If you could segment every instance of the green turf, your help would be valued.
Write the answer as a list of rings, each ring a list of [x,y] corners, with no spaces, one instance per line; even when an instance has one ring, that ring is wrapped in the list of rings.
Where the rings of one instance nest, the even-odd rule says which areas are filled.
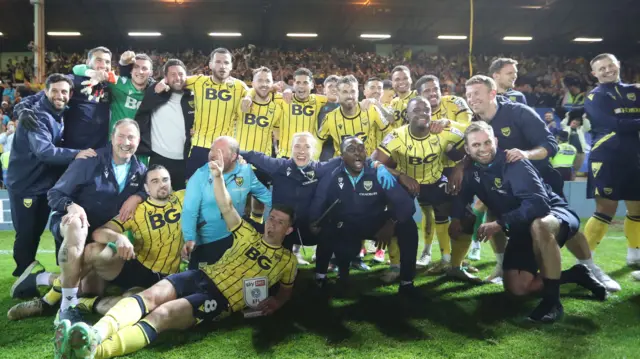
[[[240,358],[263,357],[288,358],[601,358],[640,358],[640,327],[638,323],[640,308],[639,283],[631,281],[625,262],[626,243],[618,224],[610,232],[598,249],[597,263],[622,284],[623,291],[611,297],[604,303],[588,299],[585,292],[572,286],[565,286],[562,291],[565,314],[563,321],[551,326],[528,326],[521,319],[537,304],[537,299],[517,300],[507,297],[499,286],[489,285],[478,287],[446,281],[441,278],[419,275],[417,285],[426,298],[422,304],[408,305],[395,295],[398,286],[384,286],[377,280],[381,266],[368,273],[354,272],[354,284],[361,297],[356,300],[334,300],[330,306],[318,304],[318,300],[309,294],[311,274],[310,268],[301,270],[293,301],[273,317],[245,320],[234,316],[220,323],[202,326],[185,333],[164,333],[154,345],[130,357],[135,358]],[[52,317],[37,318],[11,323],[3,316],[0,320],[0,358],[52,358]],[[5,312],[19,301],[7,298],[12,281],[13,260],[6,251],[0,255],[0,292],[5,293],[0,300],[0,310]],[[483,260],[477,263],[483,277],[489,274],[494,266],[489,245],[483,247]],[[12,249],[13,232],[0,232],[0,250]],[[55,269],[53,254],[38,254],[38,259],[50,269]],[[41,249],[53,250],[52,237],[48,234],[43,237]],[[573,259],[563,250],[565,268],[573,264]]]

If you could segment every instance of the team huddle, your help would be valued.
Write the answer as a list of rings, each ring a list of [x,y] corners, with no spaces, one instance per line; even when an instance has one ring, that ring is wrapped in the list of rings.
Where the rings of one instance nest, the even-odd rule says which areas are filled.
[[[591,255],[604,236],[621,199],[626,202],[625,234],[629,244],[627,264],[640,265],[640,193],[633,179],[640,178],[640,89],[620,82],[620,64],[613,54],[597,55],[590,64],[600,84],[586,97],[585,108],[595,138],[589,162],[588,198],[596,198],[596,212],[581,233],[579,219],[564,197],[562,176],[549,164],[559,145],[540,117],[513,88],[517,75],[517,61],[501,58],[492,63],[489,76],[475,75],[466,82],[466,99],[441,95],[439,78],[428,74],[413,84],[408,67],[398,66],[392,70],[390,84],[396,96],[387,104],[388,81],[372,77],[364,83],[364,100],[359,101],[359,83],[353,75],[326,77],[323,94],[312,94],[313,74],[303,67],[295,71],[292,88],[274,82],[270,68],[255,68],[251,87],[231,77],[232,55],[221,47],[211,53],[212,76],[189,76],[180,59],[167,60],[162,81],[152,80],[152,62],[148,55],[125,52],[119,60],[120,77],[111,72],[111,51],[100,46],[90,51],[86,65],[76,65],[72,75],[55,74],[48,77],[45,90],[22,101],[16,109],[19,119],[7,181],[16,236],[14,251],[16,281],[10,290],[13,298],[37,298],[17,304],[7,312],[10,321],[55,313],[55,358],[111,358],[138,351],[153,342],[162,331],[187,328],[240,312],[249,317],[273,314],[291,298],[299,264],[307,264],[300,251],[315,245],[315,286],[320,293],[347,294],[350,288],[350,268],[357,263],[365,240],[373,240],[389,254],[390,267],[380,277],[386,283],[399,283],[398,295],[419,304],[422,298],[414,283],[418,265],[429,273],[478,284],[499,283],[513,295],[541,294],[541,301],[527,318],[533,322],[552,323],[563,317],[559,285],[576,283],[601,301],[621,287],[595,264]],[[482,281],[465,258],[471,247],[490,240],[497,264],[490,277]],[[54,237],[60,274],[48,272],[34,257],[51,212],[50,229]],[[576,259],[576,265],[562,271],[560,250],[564,245]],[[432,262],[432,241],[437,237],[441,253],[440,262]],[[107,285],[121,288],[120,296],[103,296]],[[103,315],[93,326],[83,317],[89,312]],[[338,278],[334,286],[326,274],[337,266]],[[422,213],[422,223],[415,223],[416,201]],[[418,256],[419,232],[423,235],[424,251]],[[39,299],[38,287],[51,288]]]

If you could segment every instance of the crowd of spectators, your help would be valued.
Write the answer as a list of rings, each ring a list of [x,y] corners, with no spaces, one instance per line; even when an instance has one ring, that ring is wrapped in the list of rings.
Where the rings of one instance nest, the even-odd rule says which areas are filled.
[[[470,77],[468,54],[435,54],[398,47],[390,54],[385,56],[371,52],[359,52],[352,48],[340,49],[313,48],[300,51],[286,51],[249,45],[241,48],[233,49],[234,61],[233,76],[250,83],[253,68],[265,65],[274,71],[274,80],[292,84],[293,73],[297,67],[305,67],[311,70],[316,81],[316,91],[321,93],[323,80],[330,75],[354,74],[362,84],[367,78],[376,76],[385,79],[389,78],[391,69],[397,65],[403,64],[410,67],[414,80],[426,74],[435,74],[440,78],[443,94],[464,95],[464,82]],[[575,92],[588,92],[594,85],[594,78],[590,76],[589,59],[582,57],[550,56],[529,56],[514,54],[497,54],[491,55],[477,54],[472,57],[473,73],[485,73],[493,59],[505,56],[512,57],[518,61],[519,76],[516,89],[524,93],[530,106],[548,108],[562,108],[562,100],[573,85]],[[14,130],[16,124],[12,109],[22,98],[33,93],[39,88],[30,84],[33,74],[32,59],[16,57],[9,60],[0,71],[2,102],[0,113],[3,134]],[[148,53],[154,62],[154,78],[162,78],[161,67],[169,58],[179,58],[184,62],[191,74],[209,74],[209,53],[201,50],[192,50],[176,53],[140,49],[136,51]],[[71,73],[73,65],[86,62],[86,53],[67,53],[60,51],[48,52],[45,58],[48,73]],[[640,62],[633,59],[624,62],[622,77],[624,81],[640,83]],[[0,136],[0,144],[6,148],[11,139],[7,134]],[[117,63],[121,51],[114,49],[113,64]]]

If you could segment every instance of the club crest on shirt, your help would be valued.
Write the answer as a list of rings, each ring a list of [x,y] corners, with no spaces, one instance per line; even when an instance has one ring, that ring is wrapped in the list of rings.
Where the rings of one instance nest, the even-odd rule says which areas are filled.
[[[30,208],[32,206],[33,200],[29,198],[25,198],[24,200],[23,198],[23,204],[25,208]]]
[[[505,137],[509,137],[511,133],[511,131],[510,127],[503,127],[505,128],[501,128],[501,132]]]
[[[315,177],[315,171],[313,170],[306,172],[306,176],[310,179],[314,179]]]
[[[627,97],[630,101],[634,101],[635,103],[636,99],[636,94],[634,93],[629,93],[628,92]]]
[[[366,191],[370,191],[371,190],[373,186],[373,182],[369,180],[363,182],[364,188]]]
[[[235,180],[235,182],[238,187],[242,186],[244,182],[244,178],[242,177],[236,177]]]
[[[495,188],[500,188],[502,187],[502,183],[500,178],[495,178],[494,181],[494,185],[497,187]]]

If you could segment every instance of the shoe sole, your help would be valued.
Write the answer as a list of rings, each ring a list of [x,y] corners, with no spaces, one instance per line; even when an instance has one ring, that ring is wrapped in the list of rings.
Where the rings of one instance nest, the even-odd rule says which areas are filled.
[[[86,323],[80,322],[70,327],[68,334],[69,342],[69,352],[73,354],[75,358],[93,358],[96,353],[89,354],[85,353],[92,344],[90,339],[92,336],[91,329]],[[79,345],[72,340],[76,332],[78,333],[80,338],[82,338],[82,343]]]
[[[10,293],[11,298],[15,298],[14,296],[16,288],[25,280],[26,280],[36,266],[40,264],[39,261],[33,261],[23,272],[20,276],[14,283],[11,288]]]
[[[57,359],[62,359],[69,358],[70,354],[67,350],[67,344],[68,340],[69,330],[71,326],[69,320],[64,320],[59,323],[55,325],[54,340],[54,357]]]

